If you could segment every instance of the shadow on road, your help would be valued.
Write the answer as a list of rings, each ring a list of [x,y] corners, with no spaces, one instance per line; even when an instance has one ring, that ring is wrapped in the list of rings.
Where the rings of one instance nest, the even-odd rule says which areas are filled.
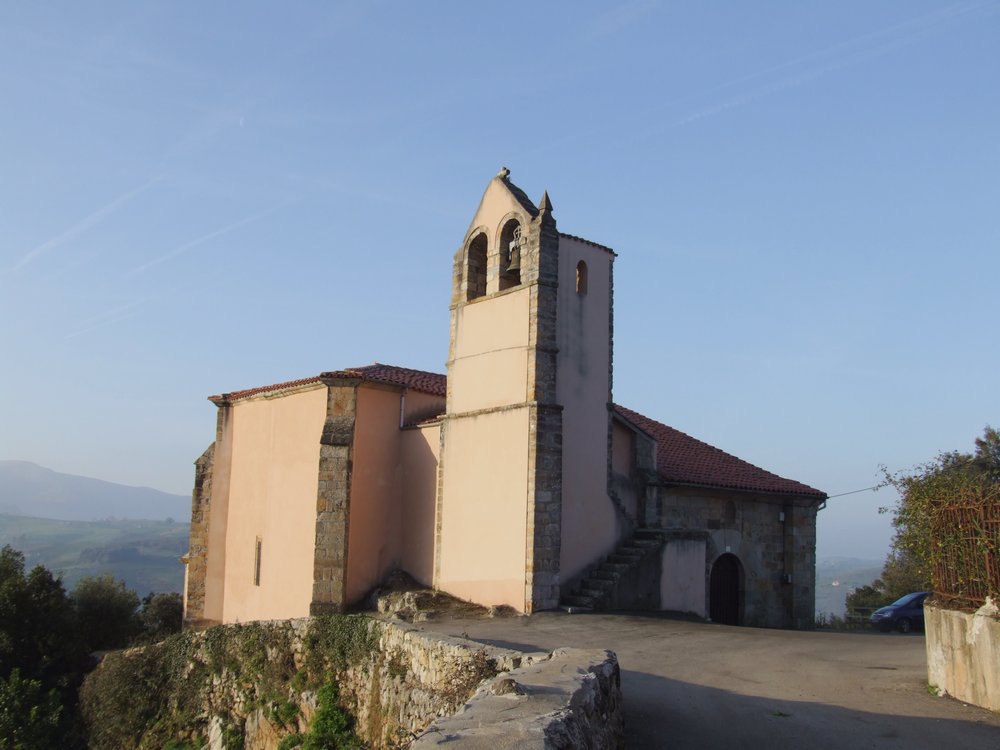
[[[672,748],[696,748],[736,750],[857,750],[861,748],[976,748],[983,750],[1000,750],[1000,730],[971,716],[969,721],[881,714],[810,702],[768,699],[679,681],[656,675],[628,670],[623,672],[627,747],[633,750]]]

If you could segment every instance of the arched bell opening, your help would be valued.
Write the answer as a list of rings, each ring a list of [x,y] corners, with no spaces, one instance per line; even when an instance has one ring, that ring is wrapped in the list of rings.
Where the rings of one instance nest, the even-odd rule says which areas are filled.
[[[502,290],[521,285],[521,263],[526,239],[523,235],[523,230],[517,219],[511,219],[503,226],[500,237],[499,249],[500,255],[500,268],[499,289]]]
[[[488,241],[485,233],[480,233],[473,238],[468,247],[466,265],[466,300],[470,301],[486,294],[487,262],[487,247]]]

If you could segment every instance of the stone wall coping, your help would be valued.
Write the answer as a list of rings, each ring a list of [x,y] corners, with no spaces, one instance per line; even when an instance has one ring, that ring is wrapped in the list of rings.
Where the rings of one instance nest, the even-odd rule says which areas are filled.
[[[451,750],[503,750],[518,748],[535,748],[566,747],[599,749],[623,747],[623,718],[621,710],[620,674],[616,656],[612,651],[559,648],[540,661],[499,675],[481,686],[474,695],[457,713],[438,719],[414,740],[411,750],[426,750],[445,745]]]

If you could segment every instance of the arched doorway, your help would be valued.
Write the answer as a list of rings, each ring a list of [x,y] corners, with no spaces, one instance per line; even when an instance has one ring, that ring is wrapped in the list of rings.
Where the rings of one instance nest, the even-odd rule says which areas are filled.
[[[709,603],[710,617],[713,622],[730,625],[740,625],[741,597],[740,593],[741,585],[741,568],[738,558],[729,552],[720,556],[713,565],[710,576],[710,598]]]

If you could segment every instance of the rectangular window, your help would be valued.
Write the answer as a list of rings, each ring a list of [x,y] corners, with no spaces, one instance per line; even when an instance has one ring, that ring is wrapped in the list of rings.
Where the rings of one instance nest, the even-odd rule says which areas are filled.
[[[259,587],[260,583],[261,563],[262,541],[259,536],[256,540],[255,548],[254,571],[254,585]]]

